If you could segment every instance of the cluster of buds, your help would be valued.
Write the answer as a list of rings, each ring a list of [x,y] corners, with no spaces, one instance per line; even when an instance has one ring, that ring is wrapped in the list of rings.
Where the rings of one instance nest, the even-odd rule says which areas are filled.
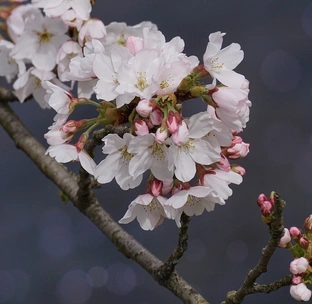
[[[312,267],[309,265],[312,261],[312,214],[304,221],[304,232],[300,229],[296,227],[291,227],[290,229],[284,228],[284,236],[280,239],[279,247],[290,249],[295,259],[290,263],[290,271],[292,274],[292,285],[290,289],[290,293],[293,298],[299,301],[309,301],[311,297],[312,293],[307,287],[308,284],[312,284]],[[293,245],[291,241],[295,242]]]
[[[241,184],[245,169],[229,162],[245,157],[249,151],[249,146],[238,134],[245,128],[249,118],[249,83],[244,76],[232,70],[242,61],[244,54],[239,44],[234,43],[222,49],[224,33],[216,32],[211,34],[201,62],[197,57],[184,54],[184,42],[179,36],[168,41],[152,22],[143,22],[134,26],[115,22],[105,26],[103,22],[90,17],[92,6],[89,0],[73,1],[61,0],[54,2],[31,0],[32,4],[20,5],[3,14],[6,20],[5,30],[11,41],[0,40],[0,61],[5,63],[0,67],[0,74],[10,81],[17,77],[13,85],[15,95],[23,102],[31,94],[42,108],[52,108],[58,113],[45,136],[50,147],[45,152],[60,162],[79,161],[84,169],[102,183],[110,183],[114,178],[122,190],[132,189],[141,184],[145,172],[150,171],[146,192],[132,201],[120,223],[128,223],[136,218],[143,229],[152,230],[166,218],[174,220],[180,227],[180,219],[183,212],[190,216],[213,210],[216,204],[223,205],[232,192],[229,187],[230,183]],[[103,152],[107,156],[97,165],[84,149],[91,132],[96,128],[108,125],[116,126],[127,123],[131,130],[121,137],[116,134],[109,134],[103,138]],[[206,105],[207,109],[188,118],[182,116],[183,103],[199,96]],[[77,107],[83,105],[93,105],[96,109],[96,117],[77,120],[69,118]],[[90,100],[94,93],[97,100]]]

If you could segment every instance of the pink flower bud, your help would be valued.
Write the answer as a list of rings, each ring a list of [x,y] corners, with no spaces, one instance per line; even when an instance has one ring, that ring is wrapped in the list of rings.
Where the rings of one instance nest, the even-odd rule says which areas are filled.
[[[230,164],[228,160],[224,155],[224,154],[221,153],[221,159],[216,164],[219,169],[223,171],[228,172],[232,169],[231,168]]]
[[[183,121],[181,125],[180,124],[176,133],[172,134],[172,138],[175,145],[180,146],[186,143],[189,139],[189,131],[188,127],[184,121]]]
[[[228,157],[228,158],[233,159],[237,159],[245,157],[249,152],[249,148],[250,144],[247,144],[243,142],[242,143],[238,143],[233,146],[232,147],[227,149]]]
[[[305,237],[301,237],[299,240],[299,244],[303,249],[307,249],[309,246],[310,241]]]
[[[179,113],[177,112],[169,111],[167,121],[166,119],[166,123],[170,133],[173,134],[177,131],[179,123],[180,125],[181,123],[181,118]]]
[[[231,170],[236,173],[241,174],[239,175],[244,176],[246,174],[246,170],[241,166],[237,165],[231,165]]]
[[[271,214],[274,208],[273,209],[273,204],[269,201],[264,201],[261,205],[260,207],[262,215],[265,216],[267,216]]]
[[[304,223],[304,227],[307,232],[312,232],[312,213],[305,221]]]
[[[302,281],[302,276],[300,275],[294,275],[293,273],[292,279],[292,283],[296,285],[301,283]]]
[[[302,232],[299,228],[295,227],[291,227],[289,230],[291,237],[295,240],[299,240],[302,236]]]
[[[281,248],[286,248],[289,243],[290,243],[291,239],[291,237],[288,229],[286,228],[284,228],[284,234],[282,238],[281,238],[278,246]]]
[[[303,257],[300,257],[300,258],[293,260],[290,264],[290,272],[294,274],[301,274],[305,272],[308,268],[309,264],[308,260]]]
[[[162,144],[168,137],[168,129],[161,130],[161,128],[158,128],[155,135],[155,141],[160,144]]]
[[[160,125],[162,122],[163,118],[163,114],[158,108],[154,108],[150,116],[150,119],[153,125],[156,126]]]
[[[236,145],[234,144],[239,144],[243,142],[242,138],[238,136],[234,136],[232,140],[232,146]]]
[[[264,201],[268,201],[268,199],[265,194],[260,194],[258,197],[257,203],[259,207],[261,206]]]
[[[138,112],[140,116],[144,117],[148,117],[151,111],[152,111],[152,107],[150,103],[150,100],[143,98],[145,99],[141,99],[136,107],[136,111]]]
[[[143,39],[139,37],[131,36],[127,38],[126,43],[126,47],[129,49],[130,53],[134,55],[143,48]]]
[[[168,194],[172,189],[173,184],[173,180],[171,179],[167,180],[165,180],[163,181],[163,185],[161,194],[164,196]]]
[[[152,182],[151,185],[151,189],[152,195],[156,197],[160,195],[162,189],[163,183],[163,182],[158,180],[158,179],[155,178]]]
[[[134,128],[135,133],[139,136],[143,136],[144,135],[149,134],[149,129],[145,121],[139,119],[135,119]]]
[[[87,139],[88,141],[88,137],[84,132],[80,137],[78,141],[75,145],[77,149],[78,154],[84,147],[84,144],[85,146]]]
[[[304,283],[301,283],[297,285],[292,285],[290,288],[290,293],[293,298],[299,301],[309,301],[311,297],[311,292],[306,286]]]

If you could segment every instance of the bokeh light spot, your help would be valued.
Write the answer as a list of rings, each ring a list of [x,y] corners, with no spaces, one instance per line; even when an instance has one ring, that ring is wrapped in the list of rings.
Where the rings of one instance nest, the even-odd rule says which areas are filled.
[[[108,275],[108,279],[105,285],[108,291],[114,294],[121,295],[126,295],[130,293],[135,287],[137,283],[137,278],[136,274],[133,269],[129,266],[125,264],[121,263],[117,263],[112,265],[107,268]]]
[[[80,270],[73,270],[66,273],[61,279],[58,285],[57,291],[59,295],[62,299],[74,304],[82,304],[86,302],[91,297],[92,293],[92,288],[90,285],[89,279],[87,274]]]
[[[295,88],[298,84],[300,80],[301,74],[301,69],[297,60],[295,57],[283,50],[275,50],[265,57],[262,63],[261,68],[261,76],[262,80],[266,86],[275,91],[282,92],[286,92],[290,91]]]
[[[90,278],[91,286],[96,288],[97,287],[102,287],[106,282],[108,278],[108,274],[106,270],[103,267],[97,266],[93,267],[87,273]]]

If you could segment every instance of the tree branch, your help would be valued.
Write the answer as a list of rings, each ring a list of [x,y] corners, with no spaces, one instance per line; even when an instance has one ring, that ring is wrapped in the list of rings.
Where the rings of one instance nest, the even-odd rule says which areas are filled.
[[[89,198],[77,193],[79,188],[77,183],[65,166],[56,162],[55,160],[45,154],[45,149],[29,132],[17,116],[5,102],[0,102],[0,123],[12,139],[17,147],[25,152],[28,156],[47,177],[52,181],[64,192],[77,208],[95,224],[112,242],[117,248],[121,252],[127,257],[133,259],[157,280],[154,275],[155,269],[158,269],[163,263],[145,248],[117,224],[101,206],[95,197]],[[186,304],[209,304],[199,293],[174,271],[168,280],[158,280],[158,283],[162,285],[168,289]]]
[[[283,219],[282,215],[282,211],[285,205],[285,203],[279,194],[274,193],[274,210],[272,216],[272,222],[270,226],[270,232],[271,236],[268,245],[264,247],[262,251],[262,255],[260,259],[255,267],[249,271],[243,284],[238,291],[230,291],[227,295],[226,300],[221,304],[236,304],[241,303],[246,295],[256,292],[254,288],[260,285],[255,285],[255,281],[261,274],[266,272],[268,264],[273,254],[278,246],[280,240],[284,233]]]

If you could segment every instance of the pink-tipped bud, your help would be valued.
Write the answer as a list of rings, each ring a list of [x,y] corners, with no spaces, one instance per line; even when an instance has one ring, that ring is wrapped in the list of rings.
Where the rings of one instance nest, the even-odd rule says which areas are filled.
[[[309,215],[308,219],[307,217],[304,223],[304,227],[307,232],[312,232],[312,213],[311,215]]]
[[[227,152],[228,158],[233,159],[233,160],[245,157],[249,152],[249,148],[250,144],[247,144],[243,142],[242,143],[238,143],[233,146],[232,147],[227,149]]]
[[[286,248],[289,243],[290,243],[291,239],[290,233],[288,229],[286,228],[284,228],[284,234],[282,238],[281,238],[278,246],[281,248]]]
[[[61,128],[63,132],[67,133],[71,133],[76,132],[78,128],[80,128],[85,122],[85,120],[76,121],[72,120],[68,120]]]
[[[295,284],[296,285],[301,283],[302,281],[302,277],[301,275],[297,275],[293,274],[292,277],[292,284]]]
[[[160,144],[161,144],[167,139],[169,134],[168,133],[168,129],[161,130],[161,128],[158,128],[155,135],[155,141]]]
[[[290,272],[294,274],[301,274],[305,272],[308,269],[309,263],[307,259],[303,257],[300,257],[300,258],[293,260],[290,264]]]
[[[167,179],[169,180],[164,180],[163,183],[162,191],[161,194],[165,196],[166,195],[172,190],[173,182],[173,180],[171,179]]]
[[[274,208],[272,203],[269,201],[264,201],[261,205],[260,207],[262,215],[265,216],[266,216],[270,215],[273,211]]]
[[[183,120],[181,126],[180,124],[177,131],[173,134],[172,133],[172,138],[175,145],[180,146],[186,143],[189,139],[189,131],[188,127],[184,121]]]
[[[139,37],[131,36],[127,38],[126,42],[126,46],[129,50],[132,55],[136,55],[137,52],[141,50],[144,46],[143,43],[143,39]]]
[[[136,135],[141,136],[148,134],[149,134],[149,129],[145,121],[144,121],[140,119],[135,119],[134,126],[134,130],[136,134]]]
[[[232,140],[232,146],[236,145],[234,144],[239,144],[243,142],[242,138],[238,136],[234,136]]]
[[[264,201],[268,201],[268,199],[265,194],[260,194],[258,197],[257,203],[260,208],[261,206]]]
[[[290,288],[290,293],[292,297],[296,300],[301,301],[309,301],[311,297],[311,292],[306,286],[304,283],[301,283],[297,285],[292,285]]]
[[[136,110],[139,115],[143,117],[148,117],[152,109],[151,103],[149,99],[144,99],[146,98],[142,99],[141,99],[136,107]]]
[[[221,153],[221,157],[219,161],[219,162],[216,163],[217,167],[221,170],[227,172],[228,172],[232,169],[231,168],[230,164],[228,160],[224,155],[224,154]]]
[[[150,114],[150,119],[153,125],[156,126],[160,125],[162,122],[163,118],[163,114],[158,108],[154,108],[152,111],[151,116]]]
[[[177,131],[178,127],[181,123],[181,118],[179,113],[177,112],[169,111],[167,121],[166,119],[166,123],[170,133],[173,134]]]
[[[305,237],[301,237],[299,240],[299,244],[303,249],[307,249],[309,246],[310,241]]]
[[[246,174],[246,170],[241,166],[237,165],[231,165],[231,170],[236,173],[241,174],[239,175],[244,176]]]
[[[86,143],[88,139],[88,137],[84,132],[79,138],[78,142],[75,145],[77,149],[78,153],[84,148],[84,146]]]
[[[163,183],[163,182],[158,180],[158,179],[155,178],[152,182],[151,185],[151,191],[153,195],[154,196],[156,197],[160,195],[162,189]]]
[[[302,236],[302,232],[299,228],[295,227],[291,227],[289,230],[291,237],[295,240],[299,240]]]

